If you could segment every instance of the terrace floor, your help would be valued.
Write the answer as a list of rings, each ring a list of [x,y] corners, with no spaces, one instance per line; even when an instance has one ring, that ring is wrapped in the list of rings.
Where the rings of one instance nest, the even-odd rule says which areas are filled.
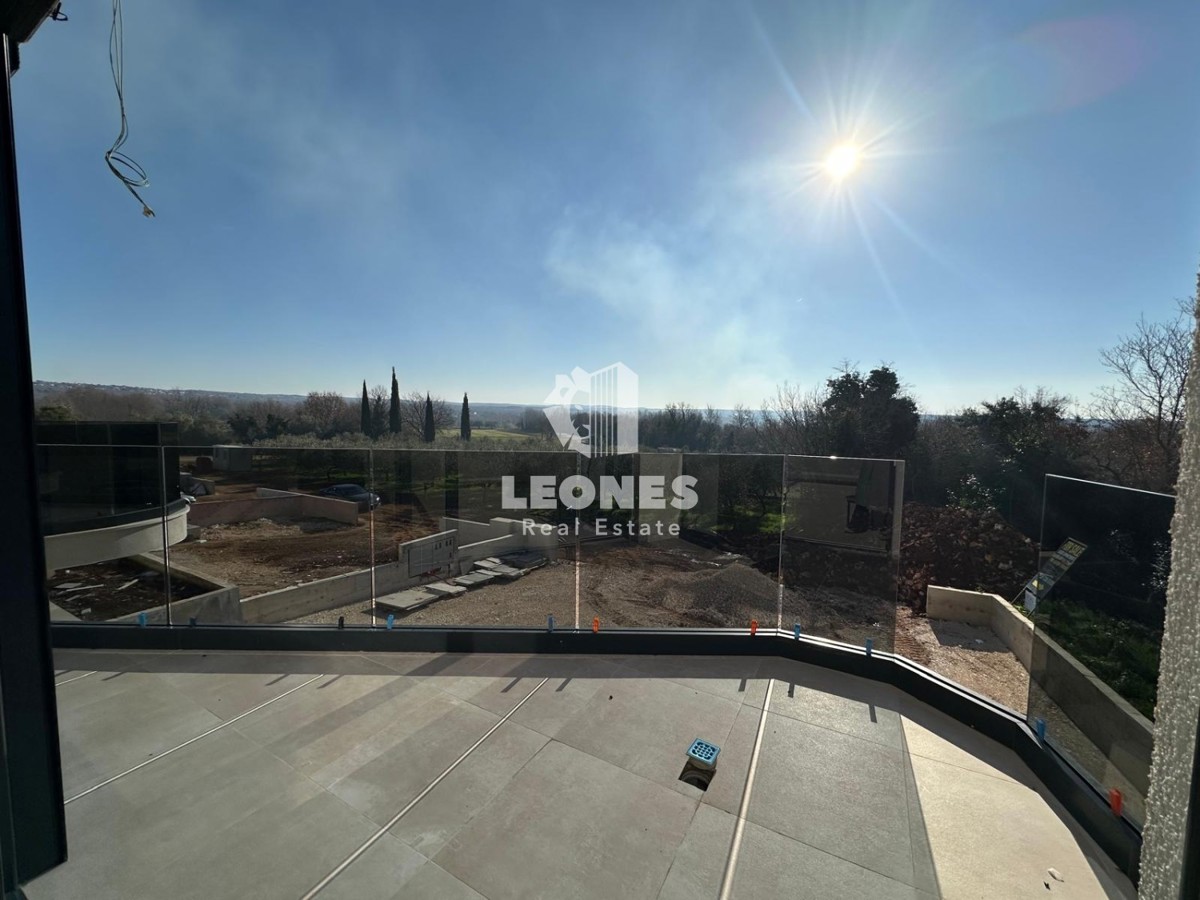
[[[302,898],[319,885],[321,898],[692,898],[704,896],[850,898],[1133,898],[1131,886],[1013,753],[889,686],[782,659],[736,658],[57,651],[56,665],[70,860],[25,887],[29,898]],[[697,736],[722,747],[708,792],[678,780],[688,746]]]

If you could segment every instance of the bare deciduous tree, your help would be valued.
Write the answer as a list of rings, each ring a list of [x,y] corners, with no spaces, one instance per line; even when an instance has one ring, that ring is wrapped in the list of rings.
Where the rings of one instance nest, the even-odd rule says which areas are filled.
[[[777,388],[776,396],[764,401],[757,425],[761,432],[761,452],[792,454],[828,454],[830,443],[828,419],[823,406],[829,395],[827,389],[818,387],[807,391],[786,382]]]
[[[1101,351],[1101,363],[1117,378],[1117,382],[1100,390],[1095,399],[1092,416],[1102,421],[1094,442],[1095,463],[1105,474],[1122,484],[1157,491],[1172,491],[1178,473],[1180,444],[1184,417],[1184,391],[1191,354],[1195,299],[1179,303],[1178,315],[1170,322],[1151,323],[1141,318],[1133,333],[1124,337],[1116,346]]]
[[[320,437],[331,437],[335,435],[354,431],[356,426],[356,410],[348,399],[333,391],[315,392],[309,393],[299,408],[300,420]]]
[[[424,430],[426,393],[412,390],[402,398],[400,406],[402,425],[402,433],[421,438]],[[456,420],[455,414],[444,398],[434,397],[432,401],[435,431],[454,427]]]

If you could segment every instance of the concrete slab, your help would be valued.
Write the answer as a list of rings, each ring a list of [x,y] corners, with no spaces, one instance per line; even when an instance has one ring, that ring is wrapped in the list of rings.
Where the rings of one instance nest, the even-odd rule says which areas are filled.
[[[376,598],[376,605],[383,608],[406,612],[418,609],[441,598],[442,594],[422,588],[414,588]]]
[[[465,574],[453,579],[453,583],[469,588],[481,586],[493,580],[495,576],[485,571],[476,570]]]
[[[436,594],[442,597],[451,597],[460,595],[466,593],[468,587],[444,582],[434,582],[422,586],[424,591]]]
[[[501,580],[513,580],[524,575],[524,571],[504,564],[491,567],[488,571]]]

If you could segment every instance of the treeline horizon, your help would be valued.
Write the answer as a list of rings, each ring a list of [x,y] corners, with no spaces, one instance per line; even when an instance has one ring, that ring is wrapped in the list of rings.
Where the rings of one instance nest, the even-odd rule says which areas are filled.
[[[923,415],[913,390],[889,364],[866,370],[845,362],[823,383],[805,389],[785,382],[756,408],[741,405],[728,412],[679,402],[639,414],[639,445],[646,450],[782,454],[905,459],[909,498],[929,503],[1016,509],[1038,492],[1045,473],[1085,478],[1170,494],[1177,478],[1186,378],[1191,357],[1194,299],[1180,304],[1178,317],[1166,323],[1141,322],[1114,347],[1101,350],[1100,359],[1113,378],[1085,406],[1048,388],[1017,388],[954,413]],[[468,439],[476,449],[561,449],[541,406],[511,407],[507,411],[469,412],[466,395],[461,404],[417,389],[401,392],[393,370],[391,384],[364,385],[359,402],[332,391],[313,391],[294,406],[274,400],[246,401],[193,391],[115,391],[80,384],[38,397],[39,419],[171,421],[179,423],[181,445],[194,446],[234,443],[268,446],[462,447]],[[587,426],[585,414],[575,418],[576,427]]]

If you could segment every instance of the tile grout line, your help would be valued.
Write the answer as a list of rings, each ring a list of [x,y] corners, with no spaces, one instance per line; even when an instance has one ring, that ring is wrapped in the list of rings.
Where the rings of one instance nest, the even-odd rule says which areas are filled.
[[[202,739],[297,691],[323,677],[322,673],[299,685],[198,735],[186,741],[105,780],[65,800],[64,805],[71,803],[107,785]]]
[[[81,675],[59,682],[55,682],[55,687],[57,687],[80,680],[96,673],[96,671],[90,671]]]
[[[728,900],[731,892],[747,816],[767,719],[774,679],[769,677],[765,697],[747,774],[746,784],[744,789],[730,850],[726,865],[719,896],[720,900]]]
[[[449,775],[492,734],[504,724],[549,680],[548,676],[542,679],[515,707],[505,715],[392,818],[308,892],[304,894],[302,900],[310,900],[323,890],[335,879],[376,843],[443,780]]]

